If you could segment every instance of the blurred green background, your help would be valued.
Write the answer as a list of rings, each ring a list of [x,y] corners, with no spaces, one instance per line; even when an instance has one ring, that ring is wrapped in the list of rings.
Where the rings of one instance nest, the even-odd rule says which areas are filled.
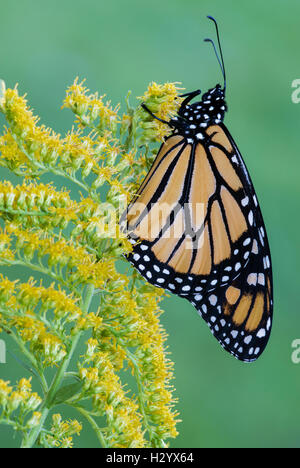
[[[205,18],[208,13],[219,20],[228,78],[227,99],[230,107],[225,122],[240,147],[254,182],[264,216],[272,252],[275,292],[275,317],[272,337],[266,351],[257,363],[247,365],[237,361],[223,351],[190,304],[174,296],[165,300],[163,322],[169,336],[169,350],[175,363],[175,383],[182,422],[179,426],[180,436],[172,443],[172,447],[300,447],[300,365],[291,363],[292,341],[300,337],[299,284],[299,144],[300,105],[291,103],[292,81],[300,77],[299,47],[300,5],[298,0],[284,0],[242,2],[217,0],[153,0],[149,2],[138,0],[50,0],[16,0],[9,2],[0,0],[0,75],[11,88],[18,82],[21,94],[27,92],[30,104],[43,122],[58,132],[66,132],[72,123],[72,113],[60,109],[66,88],[76,76],[86,79],[90,90],[106,93],[113,103],[123,102],[129,88],[135,96],[142,95],[149,82],[180,81],[188,91],[200,88],[204,91],[221,80],[221,74],[211,47],[202,41],[206,36],[214,37],[213,25]],[[23,368],[8,354],[6,364],[0,364],[0,378],[14,381],[24,374]],[[13,447],[19,445],[7,428],[0,427],[0,447]],[[75,445],[82,447],[97,447],[95,436],[85,429]],[[1,169],[1,179],[7,178],[7,173]]]

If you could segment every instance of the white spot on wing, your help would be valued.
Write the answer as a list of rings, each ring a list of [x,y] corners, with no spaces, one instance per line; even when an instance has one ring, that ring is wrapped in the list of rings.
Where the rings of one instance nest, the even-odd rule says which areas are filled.
[[[248,205],[249,201],[249,197],[248,196],[246,197],[241,201],[242,205],[243,207],[244,205],[244,207]]]
[[[213,295],[212,294],[209,298],[209,301],[213,306],[216,305],[217,301],[217,296]]]
[[[248,220],[251,227],[253,224],[253,213],[254,212],[250,211],[248,216]]]
[[[259,338],[262,338],[266,336],[266,332],[265,329],[262,328],[257,334],[258,339]]]
[[[247,281],[249,285],[254,285],[254,287],[257,283],[257,273],[252,273],[248,275]]]
[[[252,253],[257,254],[258,254],[258,244],[256,240],[254,240],[253,243],[252,249]]]
[[[247,238],[243,243],[243,246],[248,246],[246,245],[250,244],[251,240],[251,238]]]
[[[259,273],[258,278],[258,283],[264,286],[265,284],[265,275],[263,273]]]

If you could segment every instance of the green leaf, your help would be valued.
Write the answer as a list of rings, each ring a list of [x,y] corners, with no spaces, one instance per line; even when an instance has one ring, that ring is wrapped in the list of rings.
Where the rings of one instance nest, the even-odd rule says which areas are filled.
[[[7,350],[7,353],[17,362],[24,368],[28,371],[34,375],[38,378],[39,377],[36,371],[32,368],[28,366],[25,362],[12,352],[9,350]]]
[[[60,404],[68,400],[75,395],[80,391],[84,383],[80,381],[72,384],[66,385],[59,389],[56,394],[53,403],[56,404]]]

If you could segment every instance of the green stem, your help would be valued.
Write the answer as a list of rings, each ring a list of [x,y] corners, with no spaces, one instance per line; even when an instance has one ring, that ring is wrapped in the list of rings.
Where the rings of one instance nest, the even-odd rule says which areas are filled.
[[[5,213],[14,215],[27,216],[39,216],[43,217],[46,216],[55,218],[56,214],[57,213],[50,212],[30,211],[21,210],[9,209],[1,208],[0,213]]]
[[[15,421],[8,419],[4,418],[0,418],[0,425],[8,425],[13,427],[17,429],[16,430],[24,431],[25,429],[24,427],[20,425]]]
[[[79,406],[71,405],[69,405],[77,409],[77,411],[81,413],[87,420],[88,421],[95,432],[96,435],[100,443],[103,448],[108,448],[107,442],[106,441],[101,430],[92,416],[83,408]]]
[[[38,426],[32,429],[27,436],[24,437],[21,444],[21,448],[32,448],[42,428],[47,417],[49,412],[49,408],[45,407],[44,407],[41,414],[41,418]]]
[[[38,364],[38,363],[34,357],[29,351],[26,347],[22,340],[11,330],[10,331],[10,335],[12,338],[17,344],[21,350],[22,352],[27,358],[34,368],[38,374],[39,378],[40,378],[41,386],[45,394],[47,393],[48,389],[47,381],[46,380]]]
[[[91,303],[95,290],[95,288],[93,284],[89,284],[87,287],[84,301],[83,305],[83,309],[84,313],[87,313],[89,310]]]
[[[62,170],[60,170],[49,167],[49,172],[51,172],[56,175],[63,177],[71,181],[83,189],[90,195],[90,191],[88,185],[85,184],[81,182],[74,176],[73,176]]]
[[[48,393],[41,408],[42,412],[41,420],[39,425],[31,430],[27,437],[22,442],[21,448],[32,448],[36,441],[43,427],[43,425],[47,417],[50,410],[54,405],[55,396],[64,378],[72,357],[82,334],[82,332],[80,332],[72,338],[70,349],[68,353],[65,357],[58,371],[53,380]],[[90,284],[87,288],[83,305],[83,311],[87,313],[89,309],[93,296],[94,292],[94,286]]]
[[[40,273],[42,273],[59,282],[63,285],[68,288],[79,298],[79,294],[76,288],[63,278],[62,276],[55,273],[49,269],[41,265],[34,264],[28,261],[25,261],[21,259],[17,260],[12,260],[2,259],[2,262],[9,266],[13,266],[17,265],[29,268]]]

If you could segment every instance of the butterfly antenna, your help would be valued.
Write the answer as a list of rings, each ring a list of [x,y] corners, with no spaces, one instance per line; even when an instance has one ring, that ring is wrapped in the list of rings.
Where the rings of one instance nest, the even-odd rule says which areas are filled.
[[[226,74],[224,60],[223,55],[220,38],[218,25],[216,20],[211,16],[206,17],[214,22],[216,30],[217,37],[220,56],[219,55],[217,51],[217,49],[213,40],[211,39],[207,39],[203,40],[206,42],[210,42],[213,46],[218,62],[222,71],[223,76],[224,80],[224,89],[226,89]]]

